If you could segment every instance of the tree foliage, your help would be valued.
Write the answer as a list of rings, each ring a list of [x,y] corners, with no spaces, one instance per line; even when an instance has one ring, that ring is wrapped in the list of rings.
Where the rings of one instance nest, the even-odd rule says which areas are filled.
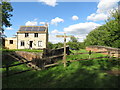
[[[13,9],[10,3],[8,2],[3,2],[1,3],[0,4],[0,5],[2,9],[1,12],[2,10],[2,26],[9,27],[13,24],[10,23],[10,19],[12,16],[11,11],[12,13]]]
[[[53,44],[50,42],[48,42],[48,47],[49,49],[53,49]]]
[[[77,38],[73,36],[74,37],[70,37],[70,42],[76,42],[77,44],[78,40]]]
[[[97,45],[108,46],[113,47],[120,48],[120,27],[119,23],[120,15],[118,12],[118,10],[115,10],[114,14],[112,11],[111,16],[108,20],[107,20],[105,24],[95,29],[89,33],[85,40],[85,42],[84,40],[86,46],[93,45]]]
[[[53,44],[53,49],[55,49],[60,48],[64,46],[64,44],[60,42],[59,42],[55,44]]]
[[[68,44],[71,49],[79,50],[80,49],[78,39],[75,37],[71,37],[69,42],[67,42],[67,46]]]
[[[48,48],[51,49],[55,49],[63,47],[63,43],[59,42],[55,44],[53,44],[50,42],[48,42]]]

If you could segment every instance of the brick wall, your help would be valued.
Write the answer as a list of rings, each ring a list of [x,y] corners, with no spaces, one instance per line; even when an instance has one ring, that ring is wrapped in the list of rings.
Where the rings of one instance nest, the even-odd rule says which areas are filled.
[[[108,54],[108,52],[110,56],[119,57],[120,57],[120,49],[116,48],[109,47],[101,46],[90,46],[86,47],[86,50],[88,51],[92,50],[90,51],[98,52],[109,51],[106,53],[102,53],[104,54]]]

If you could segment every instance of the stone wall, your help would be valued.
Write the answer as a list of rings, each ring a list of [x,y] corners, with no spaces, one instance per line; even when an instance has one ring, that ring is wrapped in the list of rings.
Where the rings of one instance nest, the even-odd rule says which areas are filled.
[[[103,46],[89,46],[85,48],[87,49],[85,50],[90,51],[90,50],[95,52],[99,52],[108,51],[105,53],[102,54],[106,54],[109,55],[107,54],[111,55],[109,56],[120,57],[120,49],[116,48],[109,47]]]
[[[15,51],[16,54],[22,57],[23,57],[29,61],[33,60],[33,59],[37,58],[41,59],[43,55],[43,53],[39,53],[31,52],[19,51]]]
[[[34,66],[34,65],[39,67],[42,68],[45,66],[43,65],[52,64],[56,62],[56,61],[64,59],[63,58],[64,48],[60,48],[58,49],[54,49],[50,50],[46,49],[48,50],[44,50],[44,52],[39,52],[41,53],[35,52],[31,52],[21,51],[9,52],[5,54],[7,55],[3,55],[3,59],[6,60],[8,60],[9,57],[9,59],[12,58],[11,61],[14,61],[18,60],[21,62],[25,61],[23,62],[31,61],[33,61],[27,64],[28,65]],[[67,54],[71,53],[69,51],[69,47],[66,47],[67,53]]]
[[[50,62],[49,63],[51,62],[49,60],[45,60],[41,59],[43,58],[43,53],[42,52],[38,53],[32,52],[18,51],[15,51],[16,54],[24,58],[28,61],[32,61],[32,62],[27,64],[32,65],[33,65],[37,66],[41,68],[43,68],[43,67],[45,64],[46,63]]]

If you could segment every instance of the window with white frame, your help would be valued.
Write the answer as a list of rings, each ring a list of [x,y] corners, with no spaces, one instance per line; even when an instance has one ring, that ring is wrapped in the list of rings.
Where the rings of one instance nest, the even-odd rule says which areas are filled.
[[[38,41],[38,46],[41,47],[42,47],[42,41]]]

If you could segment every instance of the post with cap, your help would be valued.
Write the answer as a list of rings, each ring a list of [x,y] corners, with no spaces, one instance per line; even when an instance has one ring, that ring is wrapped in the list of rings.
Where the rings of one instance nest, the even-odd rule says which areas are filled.
[[[65,35],[56,35],[56,37],[60,37],[64,38],[64,54],[63,59],[64,67],[68,66],[66,64],[66,38],[69,37],[74,37],[72,36],[66,36],[66,33],[63,34]]]

